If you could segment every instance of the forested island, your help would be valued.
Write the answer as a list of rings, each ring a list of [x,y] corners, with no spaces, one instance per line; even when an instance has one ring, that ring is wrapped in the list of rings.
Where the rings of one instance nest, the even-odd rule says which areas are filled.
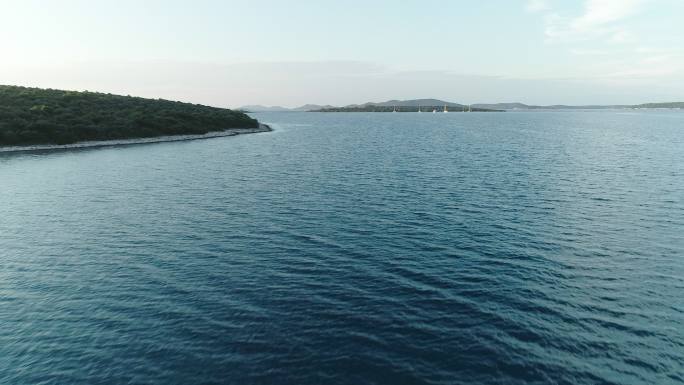
[[[157,99],[149,99],[92,92],[82,92],[0,85],[0,146],[53,145],[63,145],[87,141],[106,141],[184,135],[199,135],[236,129],[252,129],[257,130],[260,126],[258,121],[241,112],[221,108]]]

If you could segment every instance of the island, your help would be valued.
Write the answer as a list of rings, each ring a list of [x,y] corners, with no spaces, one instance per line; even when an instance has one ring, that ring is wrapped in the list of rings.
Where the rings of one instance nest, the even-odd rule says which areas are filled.
[[[564,105],[560,104],[548,105],[530,105],[518,102],[500,103],[486,103],[464,104],[450,102],[438,99],[422,99],[396,100],[381,102],[369,102],[361,104],[354,104],[343,106],[308,104],[294,108],[289,108],[278,106],[248,105],[241,108],[241,110],[258,113],[259,112],[419,112],[444,112],[445,108],[449,112],[493,112],[538,110],[553,111],[578,110],[638,109],[684,109],[684,102],[649,103],[633,105],[620,104],[606,105]]]
[[[270,127],[259,122],[242,112],[227,109],[167,100],[115,95],[88,91],[82,92],[0,85],[0,149],[10,149],[54,147],[86,147],[106,145],[184,140],[270,131]]]
[[[472,105],[468,105],[444,101],[437,99],[412,99],[410,100],[391,100],[384,102],[370,102],[362,104],[354,104],[341,107],[337,107],[325,106],[321,108],[309,111],[316,112],[503,112],[503,109],[488,108]]]
[[[436,105],[418,106],[391,106],[369,105],[363,105],[365,106],[343,107],[326,108],[312,111],[313,112],[441,112],[504,112],[503,110],[463,106],[440,106]]]

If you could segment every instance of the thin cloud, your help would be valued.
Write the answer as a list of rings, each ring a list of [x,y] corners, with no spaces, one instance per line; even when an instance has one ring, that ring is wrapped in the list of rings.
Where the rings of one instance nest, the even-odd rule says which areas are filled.
[[[638,13],[646,0],[587,0],[584,5],[584,10],[582,14],[576,17],[561,16],[547,8],[544,16],[544,20],[546,25],[545,34],[547,42],[566,42],[592,40],[599,40],[609,43],[625,43],[631,40],[632,35],[622,23],[625,19]],[[528,2],[528,10],[530,5]]]
[[[650,0],[584,0],[581,14],[573,16],[561,13],[556,9],[549,8],[548,3],[532,1],[527,2],[527,10],[535,10],[542,15],[545,25],[544,35],[547,43],[566,44],[569,49],[569,53],[576,56],[594,57],[596,60],[586,61],[577,69],[588,79],[604,79],[613,82],[629,82],[660,81],[684,78],[684,58],[679,50],[657,48],[642,45],[639,35],[630,30],[629,18],[637,16]]]
[[[581,16],[573,20],[571,24],[571,28],[580,32],[591,31],[595,29],[604,27],[608,24],[621,20],[636,13],[644,0],[588,0],[585,6],[585,13]]]
[[[551,8],[549,3],[548,0],[528,0],[526,6],[527,11],[530,12],[539,12],[548,10]]]

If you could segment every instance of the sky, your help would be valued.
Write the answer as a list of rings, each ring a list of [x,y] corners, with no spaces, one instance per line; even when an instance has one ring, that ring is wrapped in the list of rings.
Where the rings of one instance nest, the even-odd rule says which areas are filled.
[[[95,0],[0,0],[0,84],[92,91],[168,99],[233,108],[250,104],[297,106],[307,103],[341,105],[393,99],[437,98],[462,103],[518,101],[533,104],[628,104],[665,101],[684,101],[684,0],[419,0],[388,1],[268,0],[254,1]]]

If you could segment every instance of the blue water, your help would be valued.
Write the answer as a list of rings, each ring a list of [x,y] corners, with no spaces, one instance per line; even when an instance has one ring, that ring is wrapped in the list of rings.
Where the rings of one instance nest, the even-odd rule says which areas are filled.
[[[446,114],[373,114],[263,113],[254,116],[275,126],[276,132],[217,139],[97,149],[0,155],[0,384],[681,384],[684,380],[684,112],[641,112],[597,111]]]

